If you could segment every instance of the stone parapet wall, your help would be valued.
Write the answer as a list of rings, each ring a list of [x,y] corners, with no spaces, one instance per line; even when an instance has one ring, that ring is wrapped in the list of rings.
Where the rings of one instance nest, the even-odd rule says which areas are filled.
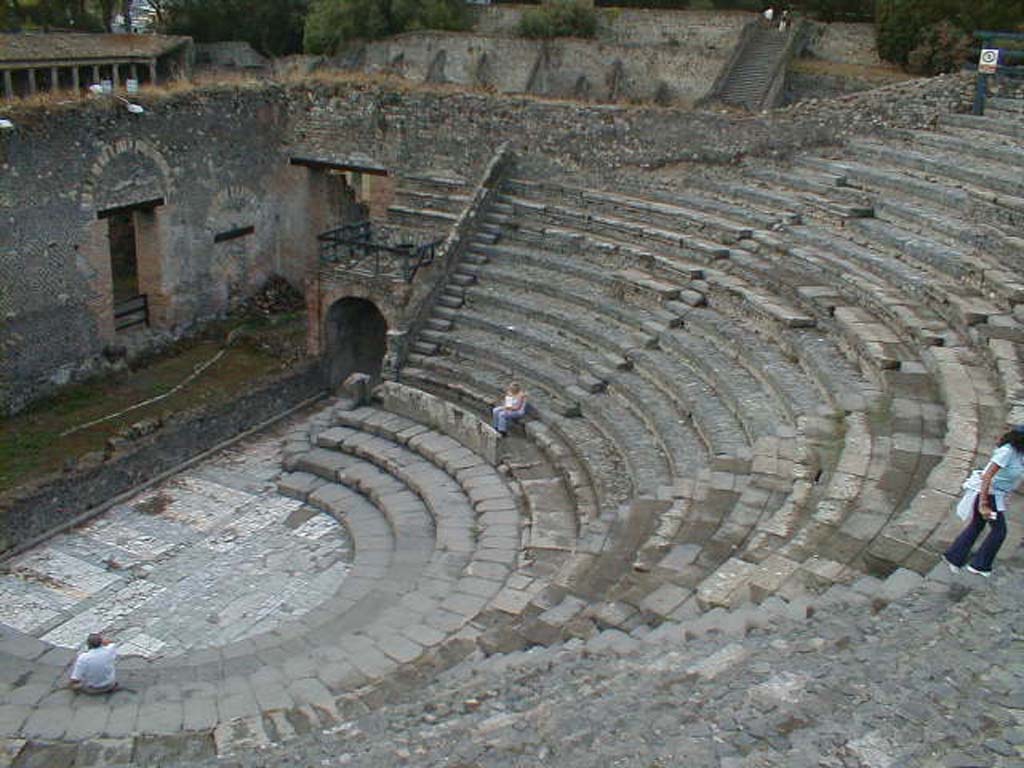
[[[325,147],[363,143],[386,163],[412,157],[424,167],[433,162],[481,168],[504,141],[525,162],[539,162],[571,172],[615,174],[625,168],[648,169],[676,163],[729,163],[748,155],[781,157],[804,147],[841,142],[848,136],[869,133],[885,127],[927,127],[939,114],[969,110],[973,92],[971,78],[959,74],[934,78],[908,81],[835,101],[821,101],[751,116],[698,111],[553,102],[536,99],[460,92],[443,88],[418,90],[401,96],[373,85],[357,89],[329,84],[301,88],[295,98],[318,115],[316,135],[306,134],[303,140]]]
[[[404,416],[446,434],[493,465],[497,463],[498,433],[475,414],[425,391],[393,382],[385,382],[374,388],[374,397],[380,400],[385,410]]]
[[[0,498],[0,555],[83,516],[89,511],[234,437],[279,415],[323,391],[322,373],[318,364],[310,363],[293,372],[241,395],[233,402],[214,409],[200,409],[175,415],[155,432],[109,455],[89,455],[76,468],[65,474],[44,478],[30,486],[23,486]]]

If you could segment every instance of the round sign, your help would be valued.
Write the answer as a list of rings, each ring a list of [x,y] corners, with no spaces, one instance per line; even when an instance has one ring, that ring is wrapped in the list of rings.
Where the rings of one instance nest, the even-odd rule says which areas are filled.
[[[982,49],[979,59],[978,69],[979,73],[986,74],[991,74],[996,72],[998,65],[999,53],[999,49]]]

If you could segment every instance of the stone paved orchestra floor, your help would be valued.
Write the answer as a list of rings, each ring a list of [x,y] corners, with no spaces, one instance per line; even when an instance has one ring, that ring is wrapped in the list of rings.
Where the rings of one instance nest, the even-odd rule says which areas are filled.
[[[196,648],[217,647],[268,631],[315,608],[336,591],[348,572],[353,548],[344,527],[329,516],[277,493],[273,482],[280,472],[280,428],[237,444],[114,507],[98,518],[49,540],[10,561],[0,579],[0,623],[57,646],[75,649],[89,632],[102,631],[122,641],[124,653],[148,657],[173,656]]]

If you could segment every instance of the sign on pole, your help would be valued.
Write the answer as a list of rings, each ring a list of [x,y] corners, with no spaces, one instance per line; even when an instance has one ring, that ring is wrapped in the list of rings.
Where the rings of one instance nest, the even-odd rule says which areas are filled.
[[[982,49],[979,60],[978,69],[979,73],[986,74],[994,74],[997,69],[999,57],[999,49]]]

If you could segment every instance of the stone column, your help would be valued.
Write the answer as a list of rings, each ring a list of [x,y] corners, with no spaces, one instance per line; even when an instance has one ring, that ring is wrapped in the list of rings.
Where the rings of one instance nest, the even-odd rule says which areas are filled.
[[[51,67],[51,71],[50,75],[51,77],[50,88],[51,92],[57,92],[59,89],[59,68],[55,66]]]
[[[3,74],[3,81],[4,95],[6,99],[11,99],[14,97],[13,84],[13,80],[11,70],[4,69]]]
[[[32,68],[27,70],[28,78],[29,94],[35,94],[37,89],[36,86],[36,70]]]
[[[73,89],[76,93],[80,92],[81,88],[80,75],[78,66],[72,66],[71,70],[72,78],[72,85]]]
[[[149,67],[150,85],[157,85],[157,67],[156,60],[154,59],[149,62]]]
[[[111,64],[112,76],[112,83],[114,91],[117,91],[120,86],[119,64],[115,62]]]
[[[80,251],[89,267],[85,276],[89,291],[87,305],[96,322],[97,333],[104,344],[113,342],[115,336],[113,312],[113,295],[111,261],[109,246],[109,222],[105,219],[96,219],[88,224],[81,236]]]
[[[92,65],[92,84],[98,84],[101,82],[101,78],[99,65]]]

